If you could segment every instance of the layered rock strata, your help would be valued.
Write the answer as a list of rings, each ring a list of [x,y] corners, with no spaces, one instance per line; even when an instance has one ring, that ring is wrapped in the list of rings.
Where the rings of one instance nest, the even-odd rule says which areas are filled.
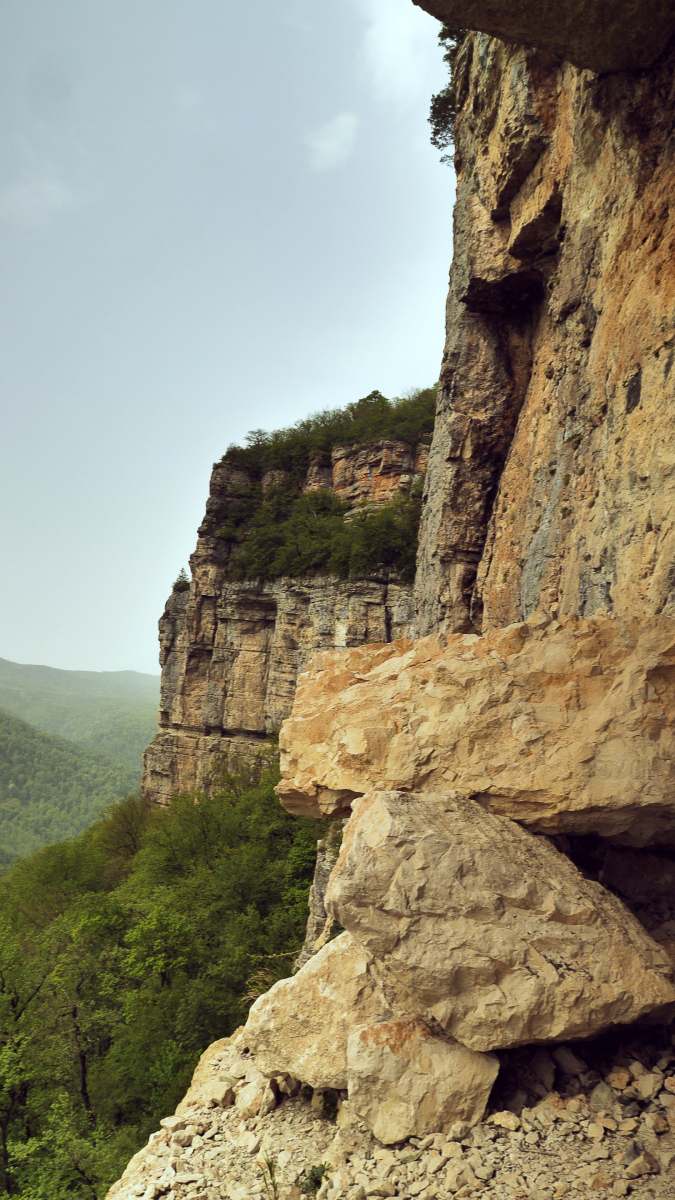
[[[289,810],[319,817],[347,813],[353,799],[375,787],[424,792],[454,790],[475,799],[488,810],[545,833],[595,833],[636,845],[675,841],[675,669],[675,620],[663,617],[643,621],[570,618],[558,622],[538,613],[529,620],[479,637],[460,634],[317,655],[300,681],[291,718],[284,725],[280,740],[284,778],[277,791]]]
[[[178,792],[209,788],[214,773],[226,762],[254,759],[264,739],[277,730],[291,709],[297,676],[317,650],[391,640],[408,634],[412,619],[412,588],[385,574],[345,581],[332,577],[235,582],[230,579],[232,543],[218,533],[230,507],[252,482],[243,471],[225,462],[214,467],[204,521],[200,527],[197,548],[191,558],[192,580],[190,591],[171,593],[159,625],[162,674],[159,717],[160,729],[144,756],[143,793],[161,804]],[[428,445],[413,447],[401,442],[385,441],[369,447],[336,448],[329,468],[312,463],[307,474],[306,490],[327,486],[355,509],[385,503],[401,492],[405,493],[425,471]],[[262,481],[269,486],[279,482],[278,472]]]
[[[514,47],[479,33],[464,41],[455,65],[457,195],[454,246],[436,424],[429,463],[416,586],[416,635],[445,630],[483,631],[520,620],[537,610],[584,615],[606,612],[639,617],[675,613],[675,479],[672,450],[675,439],[675,326],[673,168],[673,50],[669,50],[648,73],[599,75],[525,47]],[[590,45],[600,6],[494,4],[508,19],[526,11],[531,41],[538,22],[547,23],[550,7]],[[612,5],[613,17],[599,26],[601,43],[611,46],[613,20],[625,47],[648,10]],[[470,0],[424,2],[437,15],[471,8]],[[670,25],[653,26],[663,50]]]

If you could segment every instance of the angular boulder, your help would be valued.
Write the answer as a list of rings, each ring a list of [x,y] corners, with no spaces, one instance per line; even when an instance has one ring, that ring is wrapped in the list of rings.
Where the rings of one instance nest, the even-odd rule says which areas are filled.
[[[557,1041],[594,1035],[611,1025],[633,1022],[651,1013],[667,1020],[675,1003],[671,961],[615,896],[585,877],[544,837],[532,835],[513,822],[490,813],[460,793],[426,794],[398,792],[373,792],[356,802],[326,894],[326,908],[416,1001],[420,1012],[429,1011],[447,1033],[471,1050],[485,1051],[539,1041]]]
[[[358,1025],[392,1017],[392,1010],[370,956],[348,933],[343,933],[320,950],[293,976],[278,982],[252,1005],[245,1029],[246,1044],[255,1057],[256,1067],[267,1075],[286,1073],[313,1087],[348,1088],[347,1043],[349,1034]]]
[[[382,1143],[391,1144],[416,1136],[423,1136],[433,1132],[447,1132],[456,1121],[465,1121],[472,1125],[481,1120],[499,1067],[499,1061],[495,1055],[474,1052],[457,1043],[435,1035],[425,1022],[417,1020],[379,1022],[356,1030],[349,1036],[347,1048],[350,1106],[369,1126]]]
[[[460,634],[320,653],[301,677],[291,717],[284,723],[280,739],[283,781],[277,789],[282,803],[292,812],[316,816],[343,815],[356,797],[376,787],[422,792],[456,790],[473,797],[490,810],[542,833],[596,833],[637,847],[660,842],[675,845],[675,620],[663,617],[645,619],[567,618],[561,622],[539,615],[480,637]]]

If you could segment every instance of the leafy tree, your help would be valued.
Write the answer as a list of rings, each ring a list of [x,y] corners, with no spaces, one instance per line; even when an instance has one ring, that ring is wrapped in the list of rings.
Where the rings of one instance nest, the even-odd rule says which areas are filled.
[[[133,796],[115,805],[76,839],[42,849],[17,863],[0,879],[0,1194],[17,1194],[26,1200],[100,1200],[161,1116],[172,1110],[185,1091],[200,1052],[214,1039],[228,1035],[245,1019],[249,1000],[264,974],[266,986],[285,975],[302,944],[320,824],[287,815],[273,793],[279,774],[272,749],[261,759],[259,781],[245,768],[223,776],[211,797],[178,796],[166,809],[152,809]]]

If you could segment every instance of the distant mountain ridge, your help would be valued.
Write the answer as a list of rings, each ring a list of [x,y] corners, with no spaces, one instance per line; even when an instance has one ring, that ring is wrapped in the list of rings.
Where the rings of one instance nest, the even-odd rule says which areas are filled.
[[[105,672],[65,670],[40,665],[20,664],[0,657],[0,708],[43,731],[69,740],[95,753],[103,753],[134,768],[140,782],[141,754],[156,733],[160,677],[133,671]]]

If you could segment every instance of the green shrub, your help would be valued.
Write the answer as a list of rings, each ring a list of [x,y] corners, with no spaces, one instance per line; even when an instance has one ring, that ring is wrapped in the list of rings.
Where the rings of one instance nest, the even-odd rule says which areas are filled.
[[[408,496],[402,495],[375,510],[358,512],[345,521],[348,506],[327,489],[296,496],[289,485],[282,484],[272,488],[264,495],[248,526],[241,529],[241,541],[234,553],[230,577],[240,580],[251,578],[272,579],[284,576],[296,577],[317,574],[329,574],[344,578],[364,577],[390,570],[407,583],[414,578],[422,486],[419,480]]]
[[[468,31],[443,23],[438,36],[439,42],[444,48],[443,58],[448,67],[450,77],[447,86],[432,97],[429,120],[432,129],[431,142],[437,149],[448,151],[454,144],[455,125],[457,110],[457,101],[454,72],[457,55]],[[443,153],[441,161],[449,163],[454,161],[451,153]]]

